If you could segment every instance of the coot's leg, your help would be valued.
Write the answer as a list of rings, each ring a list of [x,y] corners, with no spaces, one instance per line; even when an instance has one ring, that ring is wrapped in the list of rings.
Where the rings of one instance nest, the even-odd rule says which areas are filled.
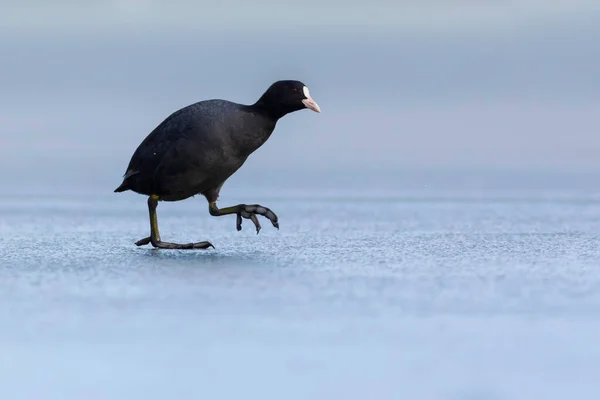
[[[251,205],[241,204],[225,208],[219,209],[216,204],[216,200],[211,202],[209,202],[209,211],[212,216],[220,216],[233,214],[237,215],[236,227],[239,232],[241,230],[242,218],[250,219],[254,224],[256,228],[257,234],[260,232],[261,226],[256,215],[261,215],[270,220],[274,227],[279,229],[278,218],[275,213],[268,208],[257,204]]]
[[[151,236],[140,240],[135,244],[138,246],[149,244],[156,248],[169,249],[206,249],[210,247],[214,247],[210,242],[206,241],[194,243],[180,244],[161,241],[159,232],[156,209],[158,204],[159,196],[151,195],[148,200],[148,205],[151,230]]]

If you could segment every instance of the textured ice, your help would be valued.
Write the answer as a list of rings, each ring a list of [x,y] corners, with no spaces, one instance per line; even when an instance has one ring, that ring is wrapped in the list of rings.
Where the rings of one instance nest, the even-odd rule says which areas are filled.
[[[149,233],[145,198],[133,195],[91,195],[45,197],[5,196],[0,201],[0,399],[246,399],[534,399],[592,398],[600,394],[598,371],[600,364],[600,279],[597,228],[600,223],[600,203],[590,196],[490,196],[440,195],[366,198],[342,196],[317,198],[253,195],[220,199],[223,206],[252,200],[272,208],[280,216],[280,232],[265,222],[259,236],[247,220],[241,233],[235,231],[235,217],[210,218],[203,198],[158,206],[162,239],[176,241],[211,240],[217,249],[205,251],[174,251],[135,247],[133,243]]]

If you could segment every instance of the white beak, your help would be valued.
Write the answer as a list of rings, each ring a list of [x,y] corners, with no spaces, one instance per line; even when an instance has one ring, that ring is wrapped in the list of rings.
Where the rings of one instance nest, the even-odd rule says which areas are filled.
[[[307,99],[302,100],[302,101],[306,108],[307,108],[318,113],[322,112],[321,111],[319,105],[309,96],[307,96]]]

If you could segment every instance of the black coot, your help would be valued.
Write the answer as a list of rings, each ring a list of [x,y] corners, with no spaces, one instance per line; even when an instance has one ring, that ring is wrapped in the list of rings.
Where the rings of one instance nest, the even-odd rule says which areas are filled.
[[[242,217],[252,220],[258,232],[261,228],[256,215],[261,215],[269,219],[275,227],[279,229],[277,216],[268,208],[257,204],[251,205],[242,204],[220,209],[216,204],[220,190],[225,181],[243,165],[248,156],[264,144],[273,132],[278,120],[287,114],[306,108],[320,113],[320,108],[310,95],[308,88],[300,81],[286,80],[273,83],[257,102],[251,105],[244,105],[217,99],[202,101],[183,108],[170,115],[145,138],[133,154],[121,184],[114,192],[132,191],[149,196],[148,201],[151,231],[150,236],[135,243],[139,246],[149,244],[158,248],[181,249],[205,249],[213,246],[209,241],[181,244],[160,241],[156,210],[159,201],[179,201],[201,193],[207,198],[210,215],[217,216],[237,214],[237,231],[241,229]]]

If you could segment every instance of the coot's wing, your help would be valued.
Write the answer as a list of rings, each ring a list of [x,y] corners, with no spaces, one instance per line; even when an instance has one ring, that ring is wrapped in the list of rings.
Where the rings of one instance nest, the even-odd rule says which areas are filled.
[[[184,198],[211,188],[220,183],[244,163],[232,149],[231,132],[237,131],[244,121],[240,114],[243,108],[237,104],[222,100],[207,100],[192,105],[175,112],[156,128],[140,145],[134,154],[127,170],[127,187],[139,193],[150,194],[173,198]]]

